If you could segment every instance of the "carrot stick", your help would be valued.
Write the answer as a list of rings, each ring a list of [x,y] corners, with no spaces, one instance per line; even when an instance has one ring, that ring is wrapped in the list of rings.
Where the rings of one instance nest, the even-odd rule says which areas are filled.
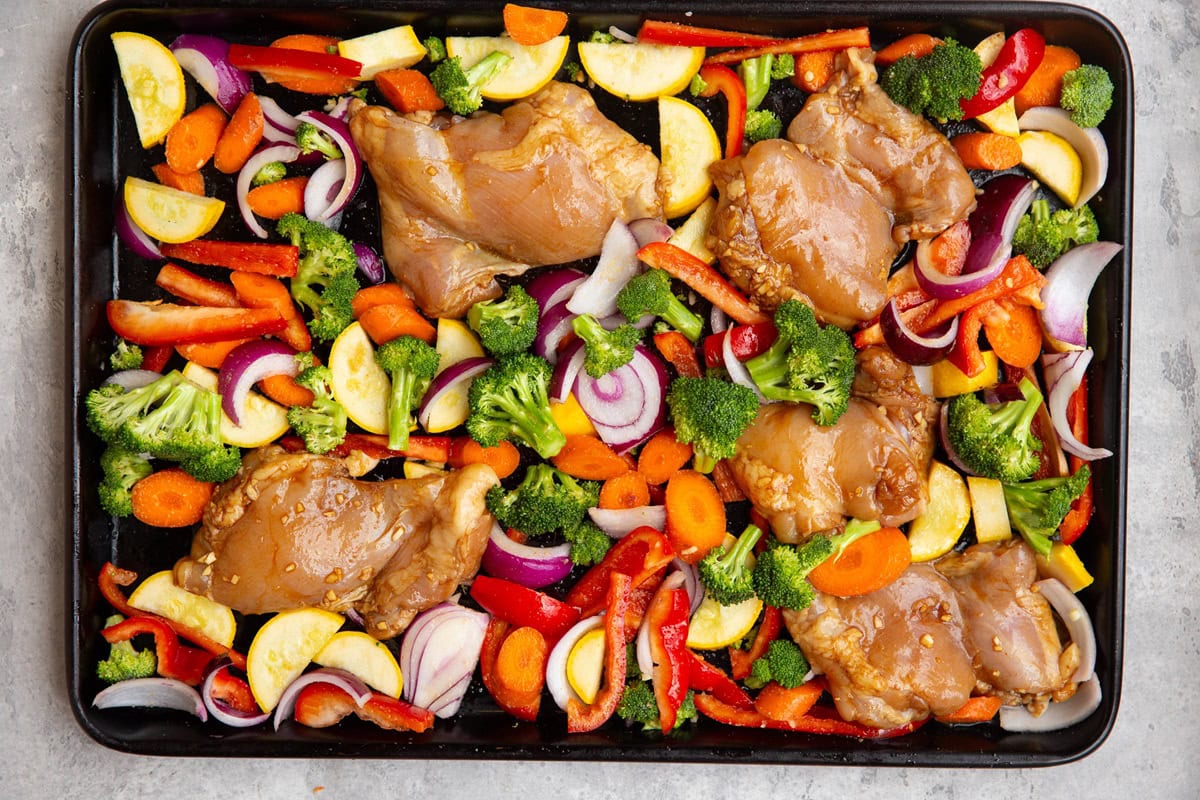
[[[1014,138],[999,133],[983,132],[971,132],[958,135],[951,139],[951,143],[966,169],[982,169],[995,171],[1007,169],[1020,164],[1022,156],[1021,147]]]
[[[314,394],[308,389],[297,384],[293,377],[283,374],[266,377],[258,383],[258,387],[272,400],[284,406],[310,406],[314,399]]]
[[[376,87],[391,106],[401,113],[409,113],[417,111],[439,111],[446,105],[434,88],[429,78],[423,73],[414,69],[392,69],[377,73],[374,77]]]
[[[1046,45],[1041,62],[1014,97],[1015,111],[1019,115],[1034,106],[1058,106],[1061,98],[1062,78],[1066,73],[1081,66],[1081,59],[1077,52],[1065,46]]]
[[[328,95],[340,95],[354,90],[358,84],[357,79],[333,75],[317,77],[299,77],[283,75],[274,75],[268,70],[259,70],[264,78],[290,90],[309,94]],[[329,48],[333,47],[336,52],[337,38],[308,34],[296,34],[283,37],[272,42],[269,46],[325,54],[330,52]]]
[[[205,196],[205,181],[202,173],[198,171],[189,173],[179,173],[172,169],[169,164],[164,162],[150,167],[159,183],[168,187],[198,195]]]
[[[238,346],[244,343],[250,339],[238,339],[232,340],[203,343],[180,344],[176,346],[176,351],[186,360],[210,369],[219,369],[230,352]]]
[[[275,220],[279,219],[288,213],[303,213],[304,205],[304,194],[308,181],[308,176],[294,176],[253,188],[247,193],[247,203],[256,215]]]
[[[937,716],[936,720],[945,723],[958,723],[963,724],[985,722],[991,720],[998,712],[1001,705],[1000,697],[986,696],[975,696],[969,698],[962,707],[951,713]]]
[[[219,106],[214,103],[208,103],[183,116],[171,129],[167,135],[165,149],[166,163],[177,173],[192,173],[198,171],[212,158],[219,139],[226,126],[226,116]]]
[[[506,440],[501,440],[496,446],[483,447],[468,436],[454,438],[451,443],[449,465],[454,468],[460,468],[468,464],[481,463],[489,465],[501,480],[514,473],[520,464],[520,454],[516,447]]]
[[[169,468],[152,474],[134,484],[131,494],[134,517],[143,523],[158,527],[184,527],[199,523],[205,507],[212,495],[215,485],[197,480],[179,468]]]
[[[940,39],[924,33],[914,33],[897,40],[878,51],[875,57],[875,63],[877,67],[885,67],[906,56],[921,58],[931,53],[934,47],[942,41]]]
[[[502,12],[505,30],[514,41],[525,46],[535,46],[547,42],[562,33],[568,21],[567,13],[560,11],[522,6],[509,3],[504,5]]]
[[[415,309],[415,305],[412,299],[399,284],[389,282],[363,288],[358,291],[352,300],[352,310],[356,320],[368,309],[380,305],[406,305]]]
[[[625,509],[642,507],[650,504],[650,496],[648,484],[644,476],[636,470],[629,470],[619,475],[605,480],[601,487],[598,504],[600,508],[609,509]]]
[[[650,266],[661,269],[683,282],[740,324],[750,324],[770,321],[770,317],[764,314],[753,305],[719,273],[709,265],[687,251],[666,242],[652,242],[638,250],[637,257]]]
[[[238,172],[244,165],[262,140],[265,123],[264,115],[257,95],[253,92],[248,92],[241,100],[217,142],[213,157],[214,166],[222,173],[231,174]]]
[[[643,445],[638,457],[637,469],[648,483],[656,485],[666,483],[673,474],[684,467],[693,455],[692,446],[688,443],[678,442],[674,429],[666,429],[655,434]]]
[[[665,499],[667,536],[679,557],[689,563],[697,563],[714,547],[721,545],[725,536],[726,522],[725,506],[712,482],[704,475],[693,470],[680,470],[673,474],[667,484]]]
[[[230,276],[239,301],[248,308],[270,308],[276,310],[286,322],[285,328],[277,334],[279,338],[299,352],[306,352],[312,349],[311,336],[302,316],[296,307],[288,289],[280,280],[268,275],[237,271],[233,271]]]
[[[566,436],[566,445],[551,459],[554,466],[563,472],[574,477],[587,480],[606,480],[622,474],[629,469],[628,464],[615,451],[596,436],[585,434]]]
[[[1041,355],[1043,339],[1042,330],[1036,310],[1030,306],[1007,298],[1001,298],[993,302],[990,313],[983,316],[983,328],[986,337],[997,357],[1006,364],[1023,368],[1031,367]]]
[[[898,528],[884,527],[853,542],[839,554],[826,560],[809,573],[808,577],[813,586],[821,592],[841,597],[864,595],[888,585],[898,577],[910,564],[911,556],[907,538]]]
[[[812,680],[793,688],[786,688],[773,681],[765,685],[754,699],[755,709],[765,717],[781,721],[798,718],[806,714],[816,703],[824,691],[824,680]]]
[[[803,91],[810,93],[821,91],[833,76],[834,70],[836,51],[830,50],[825,50],[798,54],[795,59],[795,66],[792,78],[792,83]]]
[[[849,29],[831,30],[781,42],[743,49],[721,52],[705,59],[705,64],[735,64],[751,58],[769,54],[794,54],[826,50],[842,50],[852,47],[870,47],[869,29],[864,27]]]
[[[203,277],[173,263],[166,263],[159,271],[155,279],[156,285],[179,298],[195,305],[234,308],[241,307],[234,288],[230,285]]]
[[[515,629],[504,638],[499,650],[494,667],[495,677],[509,693],[532,700],[540,695],[545,682],[545,669],[549,650],[544,634],[530,626],[524,626]]]
[[[359,322],[368,335],[378,346],[403,335],[410,335],[432,344],[436,336],[436,329],[412,307],[398,304],[388,304],[371,307],[360,315]]]

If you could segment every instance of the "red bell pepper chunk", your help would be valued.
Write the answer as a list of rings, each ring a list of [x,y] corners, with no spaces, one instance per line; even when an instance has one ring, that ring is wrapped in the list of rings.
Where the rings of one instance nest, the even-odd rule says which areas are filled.
[[[762,617],[754,639],[748,650],[742,650],[731,646],[728,650],[731,664],[731,673],[734,679],[742,680],[750,674],[752,664],[766,653],[771,642],[778,638],[782,625],[782,619],[780,609],[772,606],[764,606]]]
[[[652,267],[662,269],[694,290],[737,322],[745,325],[767,322],[771,319],[753,305],[716,270],[708,264],[680,247],[666,242],[652,242],[641,248],[637,254],[638,259]]]
[[[610,592],[610,576],[616,572],[632,578],[631,588],[639,587],[674,560],[675,552],[664,534],[650,527],[644,526],[636,529],[616,542],[601,561],[590,569],[567,594],[564,602],[581,610],[581,617],[590,617],[604,608],[607,596]]]
[[[174,345],[145,346],[143,353],[142,369],[157,372],[162,372],[170,359],[175,352]]]
[[[347,433],[343,441],[326,454],[332,457],[344,458],[356,450],[370,457],[382,460],[393,458],[410,458],[439,463],[445,463],[449,460],[451,447],[451,438],[447,436],[427,435],[410,435],[408,445],[404,450],[393,450],[387,447],[387,435]],[[295,436],[284,436],[278,442],[288,452],[301,452],[306,449],[303,440]]]
[[[979,346],[979,338],[984,318],[994,308],[994,301],[986,301],[964,311],[960,316],[956,341],[946,358],[968,377],[978,376],[985,368],[985,361]]]
[[[562,602],[546,594],[510,581],[478,574],[472,583],[470,591],[472,598],[489,613],[517,626],[533,627],[544,635],[548,642],[555,642],[569,629],[581,619],[580,611],[574,605]]]
[[[710,56],[705,60],[705,65],[734,64],[764,55],[797,54],[830,50],[840,51],[852,47],[870,47],[870,34],[867,26],[849,29],[829,30],[792,39],[758,45],[743,49],[727,51]]]
[[[980,88],[972,98],[960,101],[964,119],[973,119],[996,108],[1013,96],[1021,89],[1040,64],[1045,52],[1045,40],[1041,34],[1030,28],[1022,28],[1007,38],[993,63],[982,72]]]
[[[691,662],[688,672],[688,686],[698,692],[710,693],[721,702],[739,708],[750,710],[754,709],[754,702],[745,691],[719,668],[710,663],[697,653],[689,650]]]
[[[879,729],[843,720],[831,710],[817,706],[802,716],[787,720],[771,719],[754,710],[741,708],[721,702],[713,695],[698,693],[693,698],[699,712],[718,722],[739,727],[762,728],[828,735],[839,735],[865,739],[885,739],[905,735],[920,728],[927,720],[918,720],[896,728],[888,729]]]
[[[295,277],[298,269],[298,248],[292,245],[250,242],[233,242],[198,239],[176,244],[163,243],[160,247],[165,257],[183,260],[188,262],[280,277]]]
[[[734,356],[740,361],[744,361],[764,353],[777,339],[778,333],[772,321],[753,324],[734,326],[725,331],[707,336],[703,343],[703,348],[705,364],[710,367],[721,367],[724,362],[723,350],[725,338],[730,336],[730,345]]]
[[[363,66],[360,62],[336,55],[282,47],[266,47],[231,43],[227,57],[231,64],[239,69],[269,73],[277,80],[282,77],[293,78],[322,78],[333,76],[348,78],[359,78]]]
[[[375,691],[361,709],[349,694],[340,688],[329,683],[317,682],[306,687],[297,695],[294,716],[297,722],[308,727],[319,728],[332,726],[351,713],[384,729],[422,733],[432,727],[434,720],[433,713]]]
[[[607,614],[605,620],[605,661],[604,682],[591,704],[585,705],[573,697],[568,700],[568,732],[572,733],[592,731],[610,719],[619,703],[625,687],[627,647],[624,620],[629,601],[632,582],[628,575],[613,571],[609,576],[610,582],[607,599]]]
[[[214,698],[241,712],[257,714],[260,710],[247,681],[232,674],[228,664],[213,671],[211,693]]]
[[[689,377],[702,377],[702,372],[693,345],[682,333],[675,331],[667,331],[653,335],[653,340],[656,348],[673,367],[680,376]]]
[[[706,87],[699,95],[708,98],[720,92],[727,103],[727,122],[724,154],[725,158],[733,158],[742,154],[747,108],[747,95],[745,86],[740,77],[728,67],[720,64],[707,64],[701,68],[699,75]]]
[[[158,272],[155,282],[157,286],[194,305],[215,307],[240,308],[241,304],[232,285],[205,278],[173,263],[166,263]]]
[[[1059,528],[1059,538],[1065,545],[1072,545],[1080,536],[1086,528],[1094,511],[1094,499],[1092,478],[1089,474],[1089,479],[1085,490],[1075,501]],[[1068,415],[1073,434],[1077,440],[1086,445],[1089,437],[1087,383],[1085,377],[1073,394],[1068,407]],[[1075,456],[1070,456],[1070,469],[1073,474],[1086,462]]]
[[[541,693],[527,698],[513,692],[498,678],[495,668],[501,647],[513,627],[510,623],[498,617],[491,617],[481,649],[480,658],[481,676],[485,687],[499,706],[509,714],[520,719],[531,721],[536,720],[540,707]]]
[[[107,315],[110,326],[115,333],[130,342],[141,345],[173,345],[251,338],[280,331],[287,325],[285,319],[272,309],[218,308],[123,300],[110,300],[107,304]]]
[[[745,33],[695,26],[672,22],[652,20],[646,20],[642,24],[637,34],[638,41],[644,43],[692,47],[746,47],[777,43],[784,40],[765,35]]]
[[[111,644],[127,641],[140,634],[150,634],[154,636],[159,675],[164,677],[179,680],[192,686],[198,685],[204,680],[205,672],[213,657],[209,652],[181,644],[175,632],[165,620],[156,617],[138,616],[126,619],[101,631],[101,635]]]
[[[686,644],[691,602],[684,588],[666,589],[661,587],[652,600],[646,616],[651,654],[654,665],[651,676],[663,734],[669,733],[674,729],[679,709],[685,700],[689,684],[690,654]]]

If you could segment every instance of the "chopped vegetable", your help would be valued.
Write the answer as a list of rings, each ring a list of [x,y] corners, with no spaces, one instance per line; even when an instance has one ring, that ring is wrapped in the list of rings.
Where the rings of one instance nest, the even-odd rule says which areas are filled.
[[[565,12],[506,3],[502,10],[505,31],[518,43],[525,46],[536,46],[547,42],[562,33],[569,19]]]
[[[707,595],[722,605],[735,605],[754,596],[751,558],[753,549],[763,534],[762,529],[752,524],[747,526],[731,547],[714,548],[698,564],[699,576]]]
[[[484,446],[492,446],[503,440],[518,440],[528,445],[544,458],[550,458],[563,448],[566,438],[555,423],[549,409],[548,386],[551,368],[543,359],[527,354],[517,354],[500,360],[497,364],[475,378],[471,385],[468,397],[470,412],[466,425],[471,437]]]
[[[1087,464],[1082,464],[1072,476],[1043,479],[1021,483],[1005,483],[1003,487],[1005,500],[1012,525],[1039,555],[1048,557],[1058,528],[1070,510],[1073,503],[1088,487],[1091,473]]]
[[[702,320],[685,306],[671,291],[670,276],[662,270],[653,268],[632,278],[617,294],[617,308],[631,324],[648,315],[657,316],[687,337],[692,342],[698,341],[703,325]]]
[[[684,376],[675,379],[671,384],[667,399],[679,441],[691,444],[693,449],[693,464],[699,472],[711,472],[717,461],[734,455],[738,438],[755,419],[758,409],[758,400],[751,389],[716,378],[692,378]]]
[[[109,363],[114,371],[118,371],[141,368],[143,361],[143,349],[136,344],[132,344],[120,338],[114,351],[109,358]]]
[[[952,38],[948,38],[932,48],[929,54],[920,57],[903,56],[887,67],[880,76],[879,84],[892,100],[917,114],[925,114],[937,120],[956,120],[964,118],[959,102],[975,95],[980,86],[981,64],[979,57],[974,51],[959,44]]]
[[[352,300],[359,287],[355,274],[357,267],[357,258],[349,241],[331,228],[298,214],[287,214],[278,221],[277,231],[299,249],[299,263],[291,284],[292,297],[314,315],[308,326],[313,336],[320,341],[332,341],[353,321]]]
[[[527,535],[538,535],[573,529],[583,521],[587,509],[596,505],[599,488],[593,481],[580,481],[546,464],[534,464],[528,468],[522,481],[515,489],[509,491],[497,485],[488,490],[486,502],[488,508],[503,527],[516,529]]]
[[[635,348],[641,341],[641,331],[628,324],[623,324],[611,330],[604,328],[596,318],[590,314],[579,314],[572,319],[572,327],[577,336],[584,341],[586,350],[584,368],[590,376],[599,378],[627,364],[632,360]]]
[[[200,481],[177,467],[156,472],[134,484],[131,494],[131,506],[134,517],[145,524],[166,528],[190,526],[199,522],[215,487],[213,483]]]
[[[213,155],[213,165],[219,171],[226,174],[234,174],[241,170],[262,140],[266,122],[258,96],[251,91],[243,96],[216,143]]]
[[[112,642],[108,657],[97,664],[97,676],[107,683],[114,683],[125,680],[150,677],[156,674],[157,666],[157,658],[154,651],[149,649],[136,649],[130,640]],[[105,619],[104,628],[110,628],[124,621],[124,616],[116,614]]]
[[[1099,125],[1111,107],[1114,87],[1108,73],[1104,68],[1093,65],[1083,65],[1063,75],[1060,102],[1061,107],[1070,112],[1071,120],[1082,128],[1091,128]]]
[[[958,458],[975,474],[1013,483],[1028,479],[1039,468],[1042,443],[1031,428],[1043,400],[1042,392],[1026,377],[1018,386],[1024,399],[993,405],[986,404],[973,393],[963,394],[950,399],[947,409],[947,422],[950,441]]]
[[[133,513],[132,502],[132,490],[138,481],[154,472],[148,459],[137,453],[128,451],[119,445],[110,445],[101,453],[100,462],[103,478],[98,488],[101,507],[112,516],[127,517]]]
[[[295,432],[302,437],[309,452],[324,454],[343,442],[346,433],[347,417],[345,409],[334,397],[330,387],[331,377],[328,367],[315,365],[311,353],[299,353],[295,359],[302,370],[295,380],[298,385],[312,393],[313,399],[309,405],[293,405],[288,411],[288,423]]]
[[[676,553],[687,563],[697,563],[715,548],[720,546],[725,536],[726,515],[724,504],[714,485],[704,474],[691,470],[679,470],[667,482],[664,501],[667,519],[666,532]]]
[[[489,82],[513,58],[509,55],[498,51],[491,53],[469,68],[464,70],[459,57],[449,57],[439,63],[429,77],[437,93],[453,113],[465,116],[477,111],[482,105],[481,87]]]
[[[528,350],[532,345],[536,336],[539,313],[539,305],[521,285],[514,284],[506,290],[503,298],[476,303],[468,310],[467,319],[469,326],[480,336],[480,342],[489,354],[496,356],[514,355]]]
[[[772,681],[787,689],[795,688],[803,684],[810,667],[805,655],[796,644],[788,639],[776,639],[769,644],[766,654],[753,662],[750,674],[745,680],[746,686],[753,689],[761,689]]]
[[[613,540],[590,520],[584,519],[581,523],[564,531],[564,538],[571,545],[569,555],[573,564],[584,566],[590,566],[601,562],[612,546]]]
[[[878,523],[851,520],[842,533],[832,536],[814,535],[799,546],[784,545],[772,540],[767,550],[760,554],[754,567],[752,579],[755,592],[767,605],[787,609],[806,609],[815,597],[814,588],[807,578],[810,573],[829,558],[841,553],[857,540],[879,530]]]
[[[1033,266],[1043,269],[1049,266],[1070,247],[1097,241],[1100,232],[1093,211],[1086,205],[1076,209],[1062,209],[1051,212],[1048,200],[1038,199],[1031,204],[1029,212],[1020,219],[1013,238],[1013,252],[1025,255]]]
[[[388,405],[388,448],[401,451],[407,447],[409,432],[415,425],[415,412],[431,381],[436,373],[440,356],[434,348],[420,339],[406,334],[383,343],[375,352],[376,363],[388,374],[391,384]]]

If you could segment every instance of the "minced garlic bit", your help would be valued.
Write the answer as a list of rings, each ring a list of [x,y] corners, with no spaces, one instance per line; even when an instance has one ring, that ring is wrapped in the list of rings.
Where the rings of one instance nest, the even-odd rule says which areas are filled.
[[[287,573],[293,572],[298,566],[294,562],[289,562],[284,568],[284,572]]]
[[[927,633],[920,638],[920,643],[923,647],[927,648],[931,648],[934,644],[934,640],[931,634]]]
[[[324,579],[325,583],[329,584],[333,584],[341,581],[343,577],[343,570],[339,567],[334,569],[329,573],[328,573]]]
[[[1003,647],[1001,642],[998,636],[993,636],[992,642],[993,650],[997,652],[1003,652]]]

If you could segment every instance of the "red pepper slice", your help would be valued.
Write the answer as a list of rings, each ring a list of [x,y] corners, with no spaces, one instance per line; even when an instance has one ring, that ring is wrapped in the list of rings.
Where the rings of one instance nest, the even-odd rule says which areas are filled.
[[[946,358],[968,377],[978,376],[985,367],[984,358],[979,348],[979,339],[984,317],[992,310],[994,301],[986,301],[964,311],[960,316],[956,341]]]
[[[650,242],[637,252],[638,259],[650,266],[661,269],[684,283],[740,324],[749,324],[769,322],[770,318],[753,305],[714,268],[684,249],[667,242]]]
[[[680,376],[689,377],[702,377],[702,372],[693,345],[683,334],[676,331],[667,331],[653,335],[653,340],[656,348],[673,367]]]
[[[842,720],[832,710],[817,706],[804,715],[787,721],[771,719],[754,710],[748,710],[724,703],[712,695],[700,693],[693,696],[698,712],[718,722],[739,727],[762,728],[828,735],[839,735],[865,739],[885,739],[905,735],[919,729],[927,720],[918,720],[896,728],[880,729]]]
[[[724,363],[723,347],[726,336],[730,336],[730,345],[734,356],[740,361],[744,361],[764,353],[777,339],[778,333],[772,321],[754,324],[735,326],[725,331],[707,336],[703,343],[704,360],[707,367],[721,367]]]
[[[434,718],[432,713],[403,701],[378,692],[372,692],[371,697],[363,707],[359,708],[349,694],[333,684],[318,682],[306,687],[297,695],[294,716],[297,722],[308,727],[323,728],[336,724],[351,713],[382,728],[421,733],[432,727]]]
[[[230,664],[214,671],[211,692],[213,697],[240,712],[258,714],[261,710],[255,699],[247,681],[232,674],[229,668]]]
[[[175,352],[173,345],[160,345],[158,346],[150,346],[143,348],[143,360],[141,368],[147,370],[157,372],[162,372],[171,357]]]
[[[647,612],[646,621],[648,628],[650,649],[653,662],[652,681],[663,733],[670,733],[675,727],[678,711],[685,699],[689,684],[690,652],[686,645],[690,604],[686,590],[681,588],[669,589],[660,588],[654,597]]]
[[[555,642],[571,627],[581,619],[580,611],[573,604],[562,602],[541,592],[510,581],[478,574],[472,583],[470,591],[472,598],[491,614],[517,626],[527,626],[535,628],[545,636],[548,642]]]
[[[778,638],[782,625],[782,617],[779,609],[772,606],[764,606],[762,618],[752,644],[748,650],[743,650],[733,647],[728,648],[731,665],[731,673],[734,679],[743,681],[750,673],[752,664],[766,653],[771,642]]]
[[[160,247],[164,257],[182,260],[187,262],[279,277],[295,277],[298,267],[298,248],[292,245],[249,242],[234,242],[197,239],[177,244],[163,243]]]
[[[691,662],[688,674],[688,685],[693,691],[711,693],[715,698],[726,704],[748,710],[754,710],[754,702],[743,689],[719,668],[710,663],[697,653],[689,650]]]
[[[675,557],[674,550],[664,534],[646,525],[636,529],[615,543],[600,563],[592,567],[570,590],[565,599],[566,603],[579,609],[583,618],[590,617],[603,609],[610,590],[610,576],[615,573],[627,575],[632,579],[631,588],[639,587],[650,577],[666,567]]]
[[[694,26],[666,21],[645,20],[636,35],[639,42],[665,45],[695,47],[749,47],[757,45],[771,44],[783,41],[775,37]]]
[[[232,285],[223,283],[205,278],[173,263],[167,263],[160,270],[155,280],[157,286],[192,304],[206,306],[236,308],[242,306]]]
[[[1093,477],[1089,476],[1089,481],[1084,491],[1075,501],[1059,528],[1059,537],[1064,544],[1071,545],[1077,540],[1086,528],[1094,511]],[[1071,397],[1068,407],[1068,415],[1073,434],[1077,440],[1086,445],[1089,437],[1087,382],[1085,377]],[[1075,456],[1070,456],[1070,469],[1073,474],[1086,462]]]
[[[175,632],[165,620],[156,617],[136,616],[101,630],[101,635],[111,644],[127,641],[140,634],[150,634],[154,636],[159,675],[178,680],[193,686],[200,684],[205,676],[205,670],[214,657],[208,652],[181,644]]]
[[[1045,40],[1041,34],[1030,28],[1022,28],[1007,38],[993,63],[982,72],[980,89],[973,97],[959,102],[965,119],[971,119],[993,110],[1018,92],[1041,63],[1045,50]]]
[[[626,612],[626,641],[632,641],[637,634],[644,618],[665,576],[665,569],[661,569],[650,575],[641,583],[631,590],[629,605]]]
[[[513,628],[510,623],[498,617],[491,617],[481,649],[480,660],[481,677],[485,686],[493,698],[504,711],[517,718],[530,721],[536,720],[540,706],[540,692],[532,698],[519,696],[508,689],[496,674],[495,667],[502,645]]]
[[[707,64],[700,69],[699,77],[706,85],[700,96],[710,97],[720,92],[727,102],[727,123],[724,156],[729,159],[741,155],[745,133],[745,124],[747,109],[747,95],[744,83],[736,73],[728,67],[720,64]]]
[[[764,43],[748,48],[723,52],[707,57],[705,61],[705,65],[724,64],[734,64],[764,55],[798,54],[831,50],[839,51],[852,47],[870,47],[870,32],[867,26],[849,29],[829,30],[796,38],[770,43]]]
[[[109,300],[106,307],[109,324],[114,332],[131,343],[143,345],[174,345],[190,343],[216,342],[251,337],[278,332],[286,326],[286,321],[273,309],[217,308],[122,300]]]
[[[227,57],[230,64],[239,69],[272,73],[272,78],[322,78],[332,76],[348,78],[359,78],[363,66],[360,62],[335,55],[282,47],[266,47],[231,43]]]
[[[605,620],[605,645],[606,649],[604,683],[591,704],[585,705],[573,697],[568,700],[568,732],[572,733],[592,731],[607,721],[614,713],[624,691],[627,653],[624,621],[630,597],[632,582],[628,575],[618,572],[610,572],[607,601],[607,614]]]
[[[331,457],[344,458],[354,451],[359,451],[370,457],[382,460],[392,458],[410,458],[439,463],[445,463],[449,460],[451,449],[451,437],[445,436],[410,434],[408,445],[404,450],[393,450],[387,447],[387,435],[347,433],[342,443],[328,452]],[[295,436],[284,436],[279,441],[279,445],[290,452],[301,452],[306,449],[303,440]]]

